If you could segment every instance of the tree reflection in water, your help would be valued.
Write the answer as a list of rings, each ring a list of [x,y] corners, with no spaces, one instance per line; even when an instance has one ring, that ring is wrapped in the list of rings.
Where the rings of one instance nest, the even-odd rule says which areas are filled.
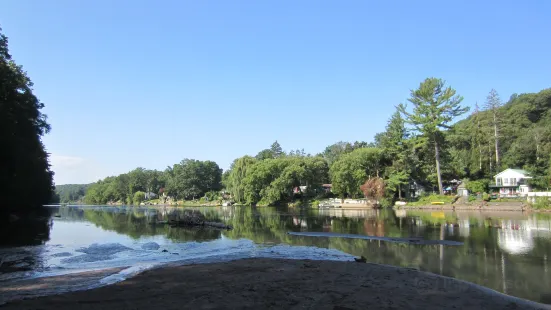
[[[537,301],[544,301],[544,295],[551,290],[551,276],[548,265],[548,257],[551,252],[551,218],[537,214],[477,212],[407,212],[384,209],[380,210],[307,210],[266,207],[243,207],[195,208],[204,214],[207,219],[232,225],[235,229],[228,231],[209,229],[173,228],[159,223],[179,214],[183,209],[173,208],[149,209],[145,208],[110,207],[106,208],[85,208],[80,215],[81,220],[87,220],[104,229],[111,230],[136,238],[143,236],[163,235],[176,242],[215,240],[223,236],[234,239],[246,238],[260,244],[286,244],[336,249],[357,256],[365,256],[369,262],[416,268],[477,283],[505,293]],[[421,237],[427,239],[444,239],[464,242],[464,246],[422,245],[411,245],[386,242],[338,238],[323,238],[287,235],[288,231],[321,231],[391,237]]]

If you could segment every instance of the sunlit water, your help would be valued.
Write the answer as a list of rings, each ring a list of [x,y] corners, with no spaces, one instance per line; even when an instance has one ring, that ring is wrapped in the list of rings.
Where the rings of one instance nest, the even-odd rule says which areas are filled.
[[[415,268],[476,283],[507,294],[536,301],[550,303],[551,279],[548,260],[551,253],[551,215],[504,212],[436,212],[380,210],[304,210],[240,207],[198,208],[209,220],[222,222],[234,226],[233,230],[174,228],[161,223],[174,213],[181,212],[182,208],[84,207],[68,207],[52,208],[49,236],[38,236],[40,245],[0,248],[1,263],[0,284],[25,279],[115,267],[129,267],[121,272],[101,280],[103,284],[114,283],[147,269],[169,263],[198,263],[223,261],[252,257],[300,258],[309,259],[352,260],[354,256],[364,256],[370,262]],[[328,232],[383,237],[457,241],[462,242],[461,246],[411,244],[372,240],[288,235],[292,232]],[[90,283],[91,288],[99,283]]]

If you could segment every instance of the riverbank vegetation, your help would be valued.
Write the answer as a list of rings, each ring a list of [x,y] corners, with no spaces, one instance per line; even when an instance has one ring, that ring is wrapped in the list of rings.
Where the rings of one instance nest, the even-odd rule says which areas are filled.
[[[0,212],[5,215],[14,212],[21,214],[40,209],[42,205],[49,202],[53,189],[53,173],[50,169],[47,153],[41,139],[50,129],[46,115],[41,112],[45,105],[33,94],[33,84],[22,67],[14,62],[8,48],[8,39],[2,32],[0,27],[0,139],[2,147],[0,154],[0,195],[2,199],[0,205]],[[1,219],[8,217],[1,215]]]
[[[280,204],[311,205],[313,201],[327,197],[362,198],[370,191],[362,190],[361,186],[368,180],[378,178],[383,180],[384,194],[378,199],[383,206],[409,196],[409,187],[414,182],[428,189],[428,193],[439,194],[422,198],[416,204],[451,200],[442,194],[451,179],[464,180],[471,193],[481,193],[481,199],[490,200],[489,189],[492,176],[507,167],[524,168],[534,175],[532,185],[537,189],[546,189],[551,173],[551,129],[546,124],[551,123],[551,88],[538,93],[514,95],[503,105],[496,90],[491,90],[483,109],[476,104],[472,114],[452,125],[453,120],[467,112],[468,108],[462,103],[463,98],[440,79],[428,78],[412,91],[408,101],[413,105],[399,104],[389,120],[385,131],[376,135],[373,142],[338,142],[329,146],[321,153],[312,155],[300,150],[284,151],[277,141],[254,156],[246,155],[236,159],[224,174],[215,162],[186,159],[163,171],[149,170],[138,168],[126,174],[107,178],[91,185],[85,195],[85,203],[102,204],[109,202],[137,203],[143,195],[144,200],[170,197],[175,201],[195,200],[201,198],[203,202],[231,198],[235,203],[251,205],[275,205]],[[136,196],[137,191],[145,193]]]

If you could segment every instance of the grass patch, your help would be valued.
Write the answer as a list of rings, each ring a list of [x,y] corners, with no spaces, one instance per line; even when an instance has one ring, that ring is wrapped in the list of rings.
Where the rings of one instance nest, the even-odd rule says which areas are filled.
[[[532,208],[538,210],[551,210],[551,202],[548,197],[536,197],[536,199],[534,203],[532,203]]]
[[[407,203],[407,206],[412,207],[416,207],[432,205],[433,202],[442,202],[445,204],[451,204],[454,198],[454,196],[442,195],[436,194],[432,194],[430,195],[421,197],[419,200]]]

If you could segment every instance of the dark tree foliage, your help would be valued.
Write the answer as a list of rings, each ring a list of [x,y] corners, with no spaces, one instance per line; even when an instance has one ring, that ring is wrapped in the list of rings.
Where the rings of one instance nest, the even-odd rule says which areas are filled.
[[[13,61],[8,49],[8,39],[0,30],[0,144],[2,148],[0,155],[0,194],[2,198],[0,204],[0,210],[5,212],[20,211],[27,211],[39,208],[44,204],[48,203],[53,191],[53,173],[50,169],[47,153],[40,137],[49,132],[50,127],[46,120],[46,115],[39,112],[44,106],[33,93],[33,84],[24,70]]]

